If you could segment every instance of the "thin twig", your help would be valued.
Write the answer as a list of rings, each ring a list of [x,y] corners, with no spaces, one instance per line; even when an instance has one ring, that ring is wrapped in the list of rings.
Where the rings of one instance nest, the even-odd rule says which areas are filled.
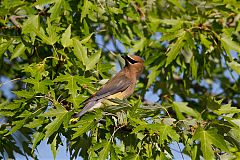
[[[18,28],[20,28],[20,26],[18,22],[17,23],[17,19],[24,19],[28,17],[26,15],[22,16],[19,16],[13,15],[8,18],[12,21],[12,23]]]
[[[184,160],[184,157],[181,150],[179,143],[177,143],[179,149],[183,160]]]
[[[12,82],[22,79],[20,78],[17,78],[13,79],[9,81],[3,82],[5,83],[0,83],[0,87],[9,83]]]

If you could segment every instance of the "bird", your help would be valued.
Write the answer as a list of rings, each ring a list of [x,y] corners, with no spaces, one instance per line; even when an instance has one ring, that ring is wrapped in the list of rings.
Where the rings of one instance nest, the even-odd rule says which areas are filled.
[[[89,98],[82,103],[84,106],[82,110],[78,113],[72,116],[75,118],[81,117],[82,116],[86,113],[94,109],[94,108],[98,108],[102,106],[102,104],[110,99],[117,99],[115,98],[122,100],[126,98],[127,98],[133,94],[136,83],[142,73],[144,69],[144,61],[140,56],[134,55],[130,55],[132,56],[124,55],[126,56],[121,56],[125,61],[125,65],[121,71],[116,74],[113,78],[109,80],[94,94]]]

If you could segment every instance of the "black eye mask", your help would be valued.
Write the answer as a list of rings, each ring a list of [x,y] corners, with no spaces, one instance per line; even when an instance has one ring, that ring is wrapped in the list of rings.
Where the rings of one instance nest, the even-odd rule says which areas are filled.
[[[137,63],[137,61],[136,61],[130,57],[128,56],[122,56],[123,59],[124,57],[124,59],[127,64],[131,63],[132,64]]]

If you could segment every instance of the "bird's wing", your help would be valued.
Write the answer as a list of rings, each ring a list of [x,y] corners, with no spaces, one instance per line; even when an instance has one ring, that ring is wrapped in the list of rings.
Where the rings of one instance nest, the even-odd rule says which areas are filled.
[[[95,92],[97,93],[86,101],[86,102],[93,101],[104,98],[110,95],[112,95],[116,93],[121,92],[125,90],[129,87],[131,83],[130,79],[123,74],[122,75],[118,74],[120,75],[117,75],[110,80],[97,92]]]
[[[76,117],[80,117],[93,107],[94,107],[94,105],[102,101],[102,99],[110,95],[112,95],[116,93],[121,92],[125,90],[129,87],[131,83],[130,79],[123,74],[118,74],[110,80],[94,95],[82,103],[85,105],[81,112],[73,116],[76,118]]]

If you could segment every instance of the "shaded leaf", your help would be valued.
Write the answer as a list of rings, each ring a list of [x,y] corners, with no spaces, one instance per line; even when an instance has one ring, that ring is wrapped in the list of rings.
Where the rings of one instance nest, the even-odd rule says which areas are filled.
[[[100,152],[99,155],[99,159],[102,160],[108,159],[108,157],[111,145],[111,140],[107,141],[106,141],[103,146],[103,148]]]
[[[46,131],[45,136],[44,138],[48,138],[49,137],[55,132],[59,129],[60,126],[63,122],[69,113],[67,111],[64,113],[56,116],[56,117],[52,122],[48,124],[45,128]]]
[[[173,102],[173,107],[176,112],[178,119],[183,120],[181,119],[185,119],[185,118],[182,113],[186,113],[186,114],[197,118],[200,117],[200,113],[199,113],[191,108],[187,106],[189,104],[185,102]]]
[[[23,43],[19,43],[21,44],[18,44],[16,48],[15,48],[11,57],[11,60],[18,57],[25,52],[26,48],[24,44]]]
[[[169,50],[166,55],[167,55],[167,58],[165,66],[168,66],[174,59],[175,61],[175,59],[180,52],[185,43],[184,41],[186,38],[187,32],[185,31],[183,31],[181,35],[174,44],[171,44]]]
[[[8,47],[11,45],[13,40],[9,40],[5,42],[2,42],[1,40],[0,47],[0,58],[1,58],[3,54],[7,51]]]

